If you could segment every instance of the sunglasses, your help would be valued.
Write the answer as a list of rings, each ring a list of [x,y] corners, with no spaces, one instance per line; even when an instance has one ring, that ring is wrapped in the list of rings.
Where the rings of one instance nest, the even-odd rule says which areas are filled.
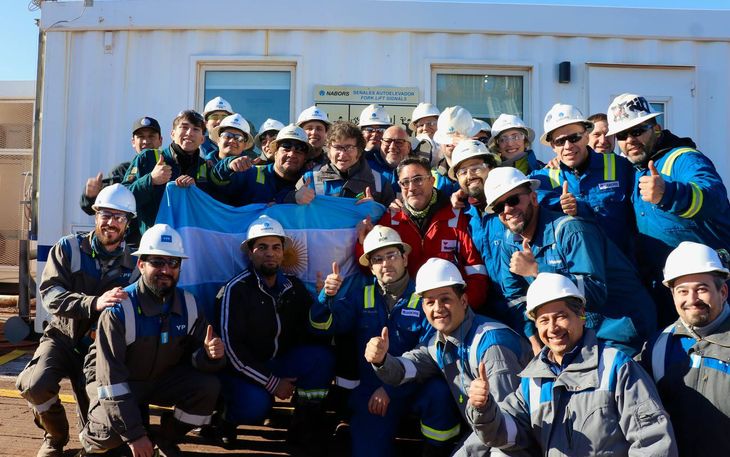
[[[180,267],[182,261],[178,258],[149,258],[144,261],[156,269],[160,269],[166,266],[172,269],[176,269]]]
[[[575,133],[558,138],[554,139],[551,143],[555,146],[561,147],[565,145],[566,142],[570,142],[572,144],[579,142],[584,136],[586,132]]]
[[[286,140],[278,143],[278,147],[280,147],[287,151],[306,152],[306,147],[303,143],[296,141],[290,141]]]
[[[515,194],[509,197],[502,202],[496,204],[492,207],[495,214],[503,214],[506,205],[513,207],[517,206],[520,202],[521,196],[529,194],[526,192],[522,192],[524,193]]]
[[[653,125],[648,124],[644,124],[633,128],[629,130],[625,130],[621,132],[615,134],[615,137],[620,141],[624,141],[630,136],[636,138],[642,135],[649,130],[653,128]]]
[[[381,127],[373,127],[367,126],[369,127],[364,127],[361,129],[363,132],[374,133],[383,133],[385,130],[385,128]]]
[[[222,138],[223,138],[231,140],[231,139],[236,141],[240,143],[244,142],[246,138],[244,135],[232,133],[232,132],[225,131],[220,134],[221,139]]]

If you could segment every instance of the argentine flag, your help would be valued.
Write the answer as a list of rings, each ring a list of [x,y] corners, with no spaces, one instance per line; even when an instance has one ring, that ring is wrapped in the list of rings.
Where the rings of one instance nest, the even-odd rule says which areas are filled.
[[[188,259],[183,262],[178,285],[194,294],[209,320],[213,321],[215,297],[220,287],[248,266],[247,255],[240,248],[250,223],[264,213],[279,221],[293,242],[285,251],[282,267],[285,273],[297,276],[313,292],[318,272],[325,278],[332,270],[332,262],[336,261],[345,280],[360,273],[357,261],[354,257],[354,248],[357,236],[355,228],[357,223],[369,215],[373,221],[379,220],[386,208],[375,202],[367,202],[357,205],[354,199],[323,196],[318,195],[309,205],[279,204],[269,206],[265,204],[253,204],[237,208],[219,202],[196,187],[182,188],[170,182],[161,202],[156,222],[169,224],[180,233]]]

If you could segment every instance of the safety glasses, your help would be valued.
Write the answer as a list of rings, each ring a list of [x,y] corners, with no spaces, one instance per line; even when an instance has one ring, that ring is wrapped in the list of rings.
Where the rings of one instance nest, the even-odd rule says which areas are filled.
[[[580,132],[554,139],[551,143],[555,146],[561,147],[565,145],[566,142],[570,142],[571,144],[575,144],[581,140],[584,136],[586,132]]]
[[[506,205],[513,207],[517,206],[520,202],[521,196],[528,194],[524,191],[523,193],[515,194],[509,197],[502,202],[495,204],[493,208],[494,213],[499,214],[503,213]]]
[[[630,136],[636,138],[642,135],[653,127],[653,125],[647,124],[643,124],[629,130],[625,130],[615,134],[616,138],[620,141],[624,141]]]
[[[306,147],[302,142],[285,140],[278,143],[278,147],[280,147],[287,151],[306,152]]]
[[[152,258],[148,258],[144,261],[156,269],[160,269],[166,266],[172,269],[178,269],[181,264],[181,260],[178,258],[169,258],[156,257]]]

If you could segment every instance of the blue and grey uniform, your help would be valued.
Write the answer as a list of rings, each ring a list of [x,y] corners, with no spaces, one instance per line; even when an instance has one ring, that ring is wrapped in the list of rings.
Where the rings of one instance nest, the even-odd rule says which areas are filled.
[[[234,206],[241,206],[252,203],[268,203],[273,202],[282,203],[287,195],[294,190],[296,182],[287,180],[281,177],[275,172],[274,163],[254,166],[243,172],[233,172],[229,167],[230,162],[236,158],[228,157],[219,161],[214,167],[211,174],[211,183],[215,193],[221,196],[223,201]]]
[[[514,160],[503,160],[500,166],[511,166],[521,171],[526,176],[533,172],[544,168],[545,164],[538,159],[532,149],[528,149],[522,156]]]
[[[314,332],[325,334],[355,333],[357,354],[351,354],[358,359],[360,383],[352,392],[349,402],[353,411],[351,422],[353,451],[353,456],[384,456],[393,455],[393,441],[400,419],[411,410],[420,416],[422,435],[437,446],[458,436],[460,424],[459,412],[450,400],[449,390],[442,378],[436,378],[423,384],[410,384],[396,387],[382,384],[364,357],[365,349],[371,338],[379,336],[385,326],[389,331],[389,353],[400,355],[427,341],[434,332],[422,309],[420,297],[414,293],[415,283],[410,279],[404,292],[390,309],[386,302],[381,287],[373,277],[372,282],[362,287],[351,287],[349,293],[330,297],[322,291],[310,310],[310,325]],[[385,417],[373,415],[368,411],[368,403],[372,393],[383,386],[390,399]]]
[[[463,418],[467,419],[468,390],[471,382],[479,376],[479,363],[484,362],[492,394],[499,400],[504,399],[519,386],[518,372],[528,364],[532,353],[526,340],[505,325],[486,317],[477,315],[467,306],[464,320],[454,332],[447,336],[439,332],[432,336],[428,342],[397,357],[388,354],[380,367],[374,367],[377,375],[384,382],[396,386],[413,381],[422,382],[436,376],[445,378],[455,402]],[[486,456],[491,451],[472,433],[466,435],[454,456]],[[517,453],[516,455],[531,455],[526,453]]]
[[[637,272],[633,265],[597,227],[596,222],[569,216],[540,208],[534,236],[530,243],[532,252],[538,265],[538,272],[553,272],[569,277],[585,295],[587,302],[586,307],[587,327],[596,329],[598,338],[633,355],[639,352],[642,345],[656,329],[656,310],[650,296],[641,283]],[[527,290],[534,278],[520,276],[509,271],[510,259],[515,252],[523,250],[521,237],[505,229],[501,252],[502,276],[501,283],[513,315],[516,319],[523,318],[524,332],[527,337],[534,335],[534,325],[524,314]]]
[[[200,155],[207,160],[209,156],[213,156],[217,157],[219,149],[216,143],[211,140],[207,131],[205,134],[205,138],[204,142],[200,145]]]
[[[521,381],[519,387],[501,403],[490,393],[488,403],[479,409],[469,405],[468,416],[475,432],[484,443],[511,453],[523,450],[532,450],[546,456],[585,456],[590,455],[674,457],[678,455],[673,429],[655,387],[647,373],[623,352],[599,342],[592,330],[586,329],[582,341],[569,353],[564,356],[561,365],[550,360],[547,347],[519,374]]]

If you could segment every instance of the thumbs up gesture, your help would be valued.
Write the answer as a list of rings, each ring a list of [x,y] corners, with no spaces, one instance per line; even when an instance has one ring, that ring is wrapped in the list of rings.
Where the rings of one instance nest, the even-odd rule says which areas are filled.
[[[301,205],[308,204],[315,198],[315,191],[310,187],[312,180],[311,176],[304,181],[303,186],[296,191],[295,196],[296,202]]]
[[[369,186],[365,188],[364,196],[357,201],[356,204],[360,204],[367,201],[373,201],[374,199]]]
[[[665,182],[662,176],[656,168],[653,159],[648,162],[649,175],[641,176],[639,179],[639,189],[642,200],[654,204],[658,204],[661,200],[665,191]]]
[[[343,281],[340,275],[340,270],[339,266],[336,262],[332,262],[332,273],[327,276],[324,283],[324,288],[326,296],[335,296],[338,292],[341,286]]]
[[[206,353],[209,358],[213,360],[220,359],[224,356],[224,348],[222,340],[216,335],[211,325],[208,325],[205,339],[204,340],[204,345]]]
[[[88,179],[85,186],[84,195],[89,198],[95,198],[99,193],[103,186],[103,173],[99,172],[97,176],[92,178]]]
[[[560,202],[562,210],[566,215],[575,216],[577,215],[577,201],[574,195],[568,191],[568,182],[564,180],[562,193],[560,198]]]
[[[518,250],[512,254],[510,261],[510,272],[525,277],[531,276],[536,277],[538,273],[538,266],[529,244],[528,240],[523,238],[522,246],[523,250],[522,251]]]
[[[377,365],[382,364],[389,349],[388,327],[384,327],[381,332],[381,336],[371,338],[366,347],[365,354],[365,358],[369,363]]]
[[[469,403],[472,407],[480,409],[485,407],[488,403],[489,399],[489,384],[486,371],[485,362],[481,361],[479,364],[478,373],[478,377],[471,382],[468,393],[469,399]]]
[[[162,154],[160,156],[154,168],[151,173],[151,180],[154,185],[163,185],[167,183],[170,179],[172,175],[172,170],[171,166],[167,165]]]

